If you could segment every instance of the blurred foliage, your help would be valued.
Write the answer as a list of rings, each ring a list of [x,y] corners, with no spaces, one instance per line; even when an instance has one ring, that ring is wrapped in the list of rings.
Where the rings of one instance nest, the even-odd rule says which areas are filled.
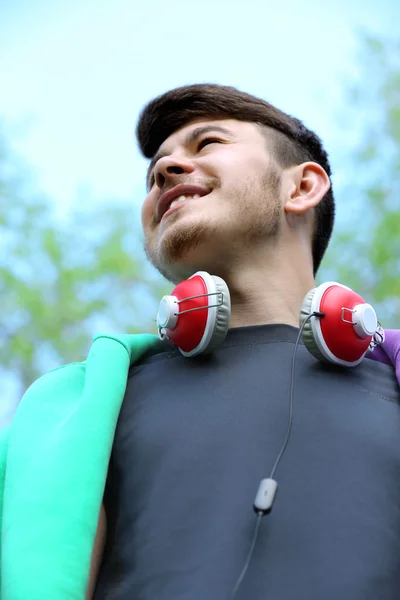
[[[341,116],[341,129],[343,133],[342,171],[348,182],[336,196],[337,204],[345,207],[343,211],[344,218],[338,223],[331,247],[321,270],[320,278],[337,280],[353,287],[375,306],[382,324],[387,328],[400,328],[400,40],[379,40],[364,36],[360,47],[359,72],[347,86],[347,108]]]
[[[141,236],[130,205],[111,202],[85,205],[84,200],[73,207],[67,218],[59,219],[53,214],[54,203],[33,189],[33,179],[28,170],[7,146],[6,137],[0,126],[0,362],[3,372],[14,375],[24,389],[37,377],[51,367],[85,358],[94,331],[119,332],[153,331],[157,300],[166,290],[166,285],[152,273],[139,250]],[[337,203],[346,207],[344,222],[339,223],[320,274],[321,280],[334,279],[352,286],[376,306],[385,327],[400,325],[400,44],[365,38],[361,47],[359,76],[348,84],[348,109],[342,115],[343,142],[342,169],[349,183],[337,194]]]
[[[13,154],[0,130],[0,364],[3,372],[14,375],[24,389],[37,377],[51,368],[67,362],[81,360],[86,356],[93,333],[100,331],[109,332],[121,332],[154,331],[153,319],[157,308],[156,300],[165,290],[165,285],[155,278],[143,260],[138,224],[134,222],[133,208],[128,204],[109,203],[84,206],[84,201],[73,207],[67,218],[57,219],[53,213],[54,203],[33,190],[33,178],[24,164]]]

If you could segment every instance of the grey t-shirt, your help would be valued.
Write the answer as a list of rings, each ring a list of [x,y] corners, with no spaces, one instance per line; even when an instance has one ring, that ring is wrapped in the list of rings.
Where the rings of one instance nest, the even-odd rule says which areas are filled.
[[[224,344],[211,355],[185,359],[178,351],[169,351],[146,359],[132,367],[114,441],[105,498],[108,521],[108,535],[104,559],[95,596],[96,600],[228,600],[247,556],[256,523],[253,502],[260,480],[268,476],[285,439],[288,424],[290,369],[297,329],[284,324],[230,329]],[[252,561],[236,599],[257,600],[398,600],[400,585],[400,390],[392,367],[365,359],[357,368],[347,369],[317,362],[301,344],[296,361],[293,429],[288,447],[275,475],[279,487],[273,510],[262,522]]]

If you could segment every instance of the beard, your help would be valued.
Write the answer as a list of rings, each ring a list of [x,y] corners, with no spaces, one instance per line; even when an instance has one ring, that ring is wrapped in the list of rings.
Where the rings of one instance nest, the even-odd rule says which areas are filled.
[[[210,235],[210,224],[204,222],[194,223],[184,227],[175,227],[171,224],[168,232],[163,236],[162,244],[158,244],[156,249],[152,248],[147,238],[145,241],[144,248],[147,258],[159,272],[164,277],[169,281],[175,284],[191,276],[197,267],[191,268],[187,263],[187,258],[189,254],[194,254],[196,250],[207,240],[207,234]],[[186,259],[183,264],[184,257]]]
[[[223,218],[204,217],[183,227],[179,224],[179,211],[169,217],[172,221],[159,242],[153,243],[147,238],[144,245],[146,256],[156,269],[168,280],[175,284],[189,277],[197,270],[206,270],[218,275],[218,265],[240,264],[240,254],[261,243],[268,243],[279,235],[281,215],[280,193],[281,177],[277,168],[271,168],[257,182],[252,179],[241,182],[240,189],[235,190],[224,196],[224,200],[231,208],[230,213]]]

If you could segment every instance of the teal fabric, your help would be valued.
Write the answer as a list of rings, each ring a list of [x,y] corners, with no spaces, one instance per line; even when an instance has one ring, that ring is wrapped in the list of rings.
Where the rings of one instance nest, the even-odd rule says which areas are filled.
[[[161,351],[162,347],[157,336],[148,334],[112,336],[99,335],[95,338],[86,361],[82,363],[74,363],[54,370],[36,381],[28,390],[21,401],[11,426],[0,432],[0,489],[1,573],[0,600],[81,600],[85,598],[91,555],[117,420],[125,392],[129,367],[144,355]]]

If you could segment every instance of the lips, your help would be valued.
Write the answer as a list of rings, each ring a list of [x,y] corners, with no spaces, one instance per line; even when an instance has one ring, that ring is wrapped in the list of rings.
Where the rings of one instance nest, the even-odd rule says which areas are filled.
[[[202,197],[209,194],[210,190],[207,188],[191,185],[186,185],[182,184],[177,186],[166,192],[161,196],[157,204],[156,211],[156,218],[157,222],[160,222],[163,216],[168,210],[172,202],[176,199],[183,195],[190,195],[192,196],[196,194]]]

